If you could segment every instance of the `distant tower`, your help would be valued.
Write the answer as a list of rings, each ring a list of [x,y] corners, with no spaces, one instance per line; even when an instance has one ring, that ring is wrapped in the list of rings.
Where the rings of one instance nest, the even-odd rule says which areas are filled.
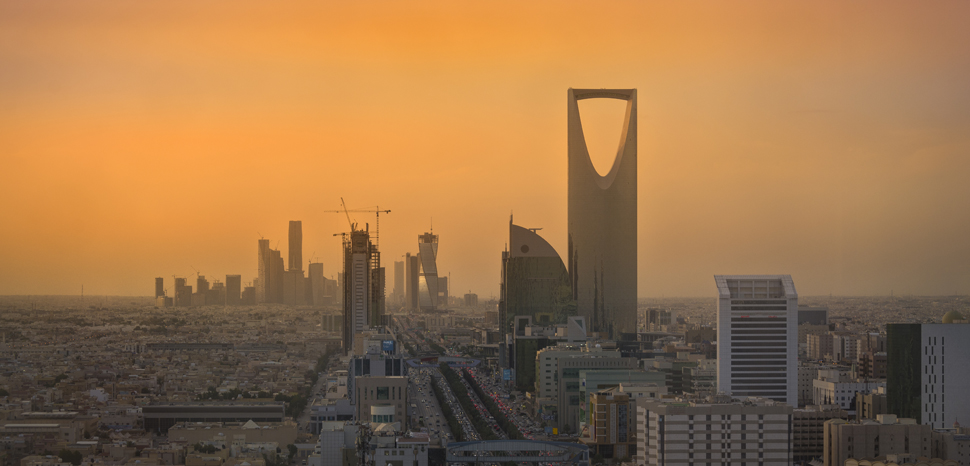
[[[791,275],[714,275],[718,293],[717,318],[717,390],[727,395],[737,397],[766,397],[798,407],[797,389],[798,385],[797,358],[798,338],[798,299]]]
[[[225,287],[226,289],[226,305],[239,305],[241,298],[241,275],[227,275]]]
[[[420,268],[417,256],[406,253],[405,258],[405,308],[409,310],[418,310],[418,285],[419,281],[418,276]]]
[[[197,292],[202,293],[207,293],[209,290],[209,283],[205,276],[198,275],[197,280]]]
[[[437,308],[438,294],[438,287],[439,283],[436,263],[436,259],[438,247],[438,236],[427,232],[417,238],[419,239],[418,246],[419,250],[418,255],[418,261],[420,266],[420,270],[418,276],[418,304],[421,310],[433,310]]]
[[[267,291],[269,282],[271,259],[269,243],[269,239],[260,239],[258,242],[258,262],[257,279],[255,283],[255,293],[256,303],[261,303],[270,302]]]
[[[438,297],[436,306],[439,308],[447,308],[449,304],[448,277],[438,277]]]
[[[308,266],[308,276],[310,284],[310,296],[312,297],[307,304],[319,307],[324,304],[325,289],[326,279],[324,275],[324,270],[323,263],[310,263]]]
[[[162,277],[156,277],[155,280],[155,298],[161,297],[165,295],[164,285],[164,281]]]
[[[395,301],[399,301],[403,300],[405,293],[404,285],[405,273],[405,268],[404,261],[394,261],[394,288],[393,293]]]
[[[295,270],[302,271],[302,221],[289,221],[289,248],[288,253],[289,255],[288,270]]]
[[[568,157],[568,268],[579,315],[584,316],[592,332],[607,332],[613,338],[620,338],[620,333],[636,333],[637,291],[637,95],[635,89],[569,89],[567,93]],[[609,98],[627,101],[625,117],[616,156],[609,172],[603,177],[597,172],[590,159],[579,111],[578,101],[593,98]]]

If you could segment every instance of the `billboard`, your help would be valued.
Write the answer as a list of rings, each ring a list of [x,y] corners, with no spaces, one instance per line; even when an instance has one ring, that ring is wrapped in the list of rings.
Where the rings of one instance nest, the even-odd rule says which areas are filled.
[[[512,370],[510,369],[504,369],[503,372],[503,379],[504,381],[508,381],[512,380]]]
[[[382,352],[391,353],[392,355],[395,351],[395,341],[393,340],[383,340],[382,343]]]

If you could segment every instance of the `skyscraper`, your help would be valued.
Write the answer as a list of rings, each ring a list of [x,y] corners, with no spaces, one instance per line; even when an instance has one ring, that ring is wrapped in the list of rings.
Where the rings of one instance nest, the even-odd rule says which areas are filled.
[[[322,306],[324,303],[325,289],[325,280],[323,263],[310,263],[308,267],[308,271],[312,300],[306,304],[309,304],[318,307]]]
[[[239,305],[241,298],[241,275],[226,275],[226,299],[225,301],[226,305]]]
[[[343,294],[344,309],[343,330],[344,351],[349,353],[353,349],[355,335],[373,326],[383,325],[384,307],[384,269],[380,265],[380,254],[375,245],[371,242],[368,230],[354,230],[350,235],[344,237],[343,247],[344,251]]]
[[[394,287],[393,294],[396,301],[403,301],[405,293],[404,286],[404,281],[405,269],[403,261],[394,261]]]
[[[269,251],[270,258],[269,275],[267,286],[267,302],[276,303],[282,303],[283,301],[284,261],[279,250],[271,249]]]
[[[798,297],[790,275],[714,275],[718,293],[717,326],[717,389],[724,394],[740,398],[753,396],[768,398],[798,407],[797,391]]]
[[[306,281],[302,270],[287,270],[283,272],[283,298],[282,302],[287,305],[293,306],[297,306],[306,304],[305,282]]]
[[[964,319],[956,310],[944,316],[943,323],[887,323],[887,405],[889,412],[901,417],[914,418],[919,422],[939,429],[953,427],[955,422],[967,422],[970,418],[970,398],[964,393],[970,382],[970,323],[952,323]]]
[[[421,310],[433,310],[437,308],[438,294],[438,276],[437,272],[436,259],[438,247],[438,236],[427,232],[418,236],[418,260],[420,268],[418,276],[418,304]]]
[[[568,266],[572,287],[573,298],[577,301],[579,315],[585,316],[593,332],[605,332],[616,339],[622,333],[636,333],[637,279],[637,102],[635,89],[569,89],[567,93],[568,149]],[[612,167],[605,177],[597,172],[590,159],[579,111],[578,101],[593,98],[607,98],[625,100],[627,104],[619,145]]]
[[[499,306],[499,331],[504,335],[510,332],[513,318],[520,315],[532,317],[532,321],[540,325],[545,325],[565,323],[567,315],[574,311],[568,272],[560,256],[551,245],[533,230],[514,225],[510,216],[509,229],[509,250],[502,253],[502,275]]]
[[[155,297],[157,298],[165,295],[164,286],[164,279],[161,277],[157,277],[155,280]]]
[[[448,276],[442,276],[438,278],[438,295],[436,307],[440,308],[447,308],[449,305],[449,297]]]
[[[406,271],[405,276],[405,308],[409,310],[418,310],[418,276],[420,268],[417,256],[406,253],[405,258],[405,267]]]
[[[302,271],[302,221],[289,221],[288,266],[288,270],[295,271]]]
[[[256,293],[256,302],[261,303],[270,302],[267,298],[267,290],[269,282],[269,270],[271,262],[269,243],[269,239],[258,239],[258,259],[257,278],[255,283]]]
[[[175,278],[174,283],[174,306],[186,307],[191,305],[191,301],[192,287],[186,285],[186,278]]]

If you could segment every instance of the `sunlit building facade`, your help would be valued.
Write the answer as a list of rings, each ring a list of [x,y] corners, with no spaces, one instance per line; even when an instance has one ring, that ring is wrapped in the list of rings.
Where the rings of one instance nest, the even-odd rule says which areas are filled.
[[[417,256],[420,269],[418,275],[418,306],[423,310],[434,310],[438,307],[439,285],[437,266],[436,262],[438,247],[438,236],[431,233],[425,233],[418,236],[418,254]]]
[[[616,339],[623,333],[631,334],[636,332],[637,286],[637,99],[636,89],[569,89],[567,94],[568,136],[568,264],[573,296],[577,303],[579,315],[583,315],[593,332],[603,332]],[[627,104],[619,145],[611,168],[606,175],[600,175],[592,164],[587,146],[579,111],[578,100],[604,98],[625,100]]]
[[[715,281],[718,289],[717,324],[717,382],[718,392],[739,398],[762,397],[798,406],[797,328],[798,316],[798,297],[790,275],[715,275]]]

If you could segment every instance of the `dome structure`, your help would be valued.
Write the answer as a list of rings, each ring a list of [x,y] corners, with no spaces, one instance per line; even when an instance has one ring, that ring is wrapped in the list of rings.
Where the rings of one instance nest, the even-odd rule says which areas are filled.
[[[953,310],[948,312],[944,315],[942,319],[942,323],[947,324],[954,323],[954,321],[961,321],[965,320],[963,315],[955,310]]]

